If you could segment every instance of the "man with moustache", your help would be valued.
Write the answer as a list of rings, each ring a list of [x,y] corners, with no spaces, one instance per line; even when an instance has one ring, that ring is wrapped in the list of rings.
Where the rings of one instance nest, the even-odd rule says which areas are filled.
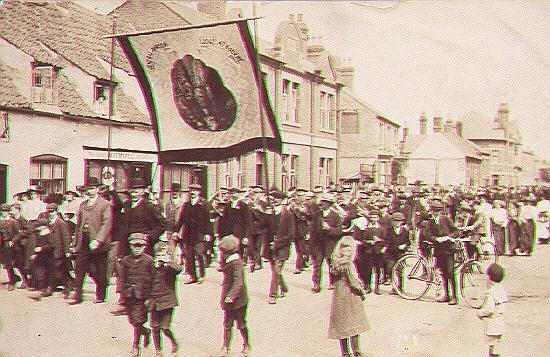
[[[110,245],[112,222],[112,212],[110,203],[103,198],[99,196],[99,191],[100,183],[98,178],[90,177],[85,189],[88,199],[81,203],[78,213],[75,235],[75,239],[72,245],[75,253],[77,254],[75,264],[74,300],[69,303],[71,305],[81,304],[83,300],[82,293],[83,282],[86,274],[90,275],[96,285],[96,296],[95,303],[101,303],[105,301],[107,289],[107,256]]]

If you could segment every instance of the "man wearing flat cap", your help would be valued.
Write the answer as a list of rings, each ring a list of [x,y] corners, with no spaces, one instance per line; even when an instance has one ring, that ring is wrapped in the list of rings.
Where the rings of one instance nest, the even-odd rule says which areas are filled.
[[[326,260],[330,270],[330,258],[337,242],[341,238],[342,232],[342,222],[341,218],[333,206],[335,203],[335,197],[328,193],[321,193],[318,198],[320,211],[317,220],[314,222],[315,226],[311,231],[310,248],[314,266],[312,279],[313,283],[312,292],[317,293],[321,291],[322,262]],[[333,276],[329,274],[329,289],[332,289]]]
[[[69,303],[72,305],[82,303],[83,299],[82,292],[83,282],[86,274],[90,275],[96,285],[96,303],[101,303],[105,301],[107,289],[107,257],[110,246],[112,231],[112,212],[110,203],[99,195],[100,180],[95,177],[90,177],[85,187],[85,191],[88,199],[81,203],[79,209],[77,217],[77,224],[75,234],[75,240],[72,245],[75,253],[77,254],[75,264],[74,300]]]
[[[386,254],[385,269],[386,278],[389,279],[394,265],[397,261],[399,259],[404,255],[411,244],[409,236],[409,231],[406,227],[404,222],[405,218],[401,212],[394,212],[390,218],[390,226],[386,228],[384,235],[384,240],[385,246],[383,250]],[[398,282],[399,286],[402,286],[402,276],[398,276],[399,281]]]

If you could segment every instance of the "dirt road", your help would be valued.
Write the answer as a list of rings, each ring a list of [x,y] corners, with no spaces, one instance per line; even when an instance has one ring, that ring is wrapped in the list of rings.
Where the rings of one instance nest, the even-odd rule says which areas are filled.
[[[68,306],[59,293],[40,302],[35,302],[27,297],[28,291],[17,290],[9,293],[4,285],[0,291],[0,357],[32,356],[127,356],[133,334],[125,316],[114,317],[108,312],[115,308],[114,286],[109,289],[109,301],[103,304],[93,304],[93,284],[89,281],[86,286],[85,303],[75,306]],[[389,287],[384,286],[382,296],[369,294],[364,304],[372,329],[360,337],[366,356],[412,356],[416,357],[463,356],[487,356],[483,340],[481,321],[477,319],[475,311],[462,302],[458,306],[436,303],[431,291],[423,301],[406,301],[389,294]],[[254,356],[262,357],[277,356],[309,356],[324,357],[339,356],[338,342],[326,338],[331,291],[325,288],[320,294],[311,294],[311,268],[299,275],[292,274],[293,258],[285,269],[285,276],[291,292],[275,305],[269,305],[267,301],[270,273],[268,267],[247,276],[251,301],[249,312],[249,323]],[[507,270],[505,286],[510,298],[506,317],[508,330],[502,344],[502,356],[548,356],[550,349],[550,298],[550,264],[550,246],[537,246],[533,257],[502,257],[501,262]],[[180,306],[176,310],[172,328],[182,346],[178,356],[206,356],[220,348],[222,336],[222,312],[218,305],[221,273],[210,267],[204,284],[184,285],[180,278],[179,289]],[[241,346],[240,336],[236,330],[233,341],[233,355],[237,356]],[[141,351],[143,356],[153,356],[153,347]],[[6,281],[5,271],[1,272],[0,281]]]

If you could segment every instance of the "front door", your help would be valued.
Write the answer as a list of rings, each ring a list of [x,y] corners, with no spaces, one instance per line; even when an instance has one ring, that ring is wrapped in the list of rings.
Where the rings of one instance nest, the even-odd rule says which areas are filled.
[[[6,203],[7,201],[7,182],[8,166],[6,165],[0,164],[0,204],[2,203]]]

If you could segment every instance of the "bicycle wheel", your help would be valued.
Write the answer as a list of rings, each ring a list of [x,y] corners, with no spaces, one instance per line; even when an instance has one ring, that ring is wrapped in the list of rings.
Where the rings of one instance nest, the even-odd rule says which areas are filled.
[[[484,262],[492,261],[495,263],[499,262],[498,261],[498,255],[496,254],[496,250],[495,246],[492,242],[488,241],[483,241],[480,246],[481,252],[481,260],[486,261]]]
[[[412,300],[418,299],[425,295],[430,287],[432,280],[431,270],[426,260],[421,256],[417,254],[406,254],[396,262],[392,270],[392,278],[391,280],[394,291],[396,291],[398,295],[405,299]]]
[[[485,294],[487,287],[484,265],[477,261],[469,261],[464,265],[460,271],[460,284],[462,297],[469,306],[475,308],[480,308],[483,303]]]

